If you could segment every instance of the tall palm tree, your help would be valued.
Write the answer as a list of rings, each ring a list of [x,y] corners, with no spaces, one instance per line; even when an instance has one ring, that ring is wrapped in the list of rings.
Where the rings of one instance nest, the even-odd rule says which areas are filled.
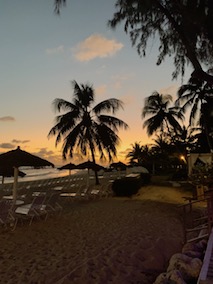
[[[74,89],[72,102],[57,98],[53,102],[56,111],[59,112],[63,111],[66,113],[56,116],[56,124],[49,132],[48,137],[56,135],[56,147],[63,138],[62,153],[63,157],[65,160],[68,154],[72,158],[75,151],[79,151],[85,156],[91,153],[92,160],[95,164],[95,155],[97,151],[100,155],[100,159],[108,158],[110,162],[117,153],[116,147],[119,144],[120,140],[117,134],[119,128],[127,129],[128,125],[123,121],[113,116],[106,114],[109,113],[115,114],[120,108],[123,108],[123,104],[120,100],[113,98],[105,100],[94,106],[95,99],[95,95],[93,87],[87,84],[83,84],[79,85],[76,81],[72,81],[73,91]],[[99,184],[97,173],[96,171],[96,183]]]
[[[144,128],[147,127],[147,133],[150,137],[155,131],[160,130],[162,132],[167,130],[169,132],[171,127],[175,130],[176,130],[180,129],[180,125],[177,119],[183,119],[183,115],[180,111],[178,107],[169,107],[169,106],[172,101],[172,96],[170,95],[166,95],[160,94],[156,91],[152,93],[152,95],[145,99],[145,103],[144,107],[142,111],[142,119],[146,117],[147,116],[152,116],[146,120],[145,121],[143,125]]]
[[[212,102],[213,90],[212,86],[205,82],[197,79],[190,79],[188,84],[183,85],[179,88],[178,93],[178,98],[176,101],[176,105],[181,107],[182,111],[185,112],[189,107],[191,110],[189,120],[189,126],[200,126],[206,134],[207,142],[208,140],[209,149],[212,150],[212,142],[209,136],[209,121],[208,116],[211,111],[213,111]]]

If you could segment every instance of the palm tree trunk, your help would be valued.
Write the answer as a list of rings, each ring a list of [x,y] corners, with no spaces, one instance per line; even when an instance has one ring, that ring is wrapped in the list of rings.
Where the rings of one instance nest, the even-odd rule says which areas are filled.
[[[95,165],[96,162],[95,160],[94,149],[93,145],[90,140],[90,148],[92,157],[92,161]],[[95,175],[96,185],[99,185],[100,184],[97,171],[95,170],[94,169]]]

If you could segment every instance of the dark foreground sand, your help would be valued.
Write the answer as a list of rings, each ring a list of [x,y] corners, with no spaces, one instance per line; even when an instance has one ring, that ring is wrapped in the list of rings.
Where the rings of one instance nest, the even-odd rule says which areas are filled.
[[[183,243],[183,230],[181,212],[177,204],[183,202],[182,198],[183,194],[180,190],[170,187],[147,186],[142,188],[139,195],[131,199],[125,198],[111,198],[99,200],[74,202],[67,205],[62,215],[48,218],[47,221],[34,221],[31,226],[26,225],[18,226],[14,232],[0,232],[0,283],[23,284],[32,284],[39,283],[50,284],[54,283],[59,284],[71,283],[86,284],[103,284],[107,283],[120,284],[149,284],[153,283],[157,275],[166,269],[168,261],[173,254],[180,251]]]

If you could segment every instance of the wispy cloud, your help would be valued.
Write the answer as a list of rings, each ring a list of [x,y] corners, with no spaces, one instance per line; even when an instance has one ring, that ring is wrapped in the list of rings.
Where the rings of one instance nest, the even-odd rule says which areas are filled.
[[[14,139],[13,138],[12,143],[19,144],[24,144],[30,142],[30,140],[20,140]]]
[[[10,142],[6,142],[0,143],[0,148],[9,149],[13,149],[17,147],[17,143],[18,145],[22,144],[25,144],[31,141],[29,140],[22,140],[14,139]]]
[[[51,150],[46,149],[48,148],[40,148],[38,152],[37,151],[36,155],[45,156],[50,156],[54,155],[54,152]]]
[[[15,145],[11,143],[1,143],[0,146],[0,148],[7,149],[11,149],[15,148]]]
[[[33,154],[40,157],[44,159],[46,159],[51,162],[55,163],[55,162],[58,158],[57,152],[52,152],[54,151],[47,149],[49,148],[44,147],[42,148],[37,148],[36,151],[32,152],[32,154]]]
[[[89,61],[96,58],[103,58],[107,57],[112,56],[118,52],[119,50],[123,48],[123,44],[118,42],[115,40],[111,40],[106,38],[99,34],[94,34],[87,38],[77,46],[74,50],[74,55],[76,59],[82,62],[85,61]]]
[[[49,55],[60,54],[64,52],[64,47],[65,46],[61,45],[55,48],[50,48],[46,49],[46,53]]]
[[[3,116],[5,117],[0,117],[0,121],[5,122],[11,122],[15,121],[15,118],[11,116]]]

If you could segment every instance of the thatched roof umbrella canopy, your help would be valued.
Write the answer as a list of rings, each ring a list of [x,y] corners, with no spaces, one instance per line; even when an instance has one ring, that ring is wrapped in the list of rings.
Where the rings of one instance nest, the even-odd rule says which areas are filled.
[[[55,167],[53,166],[55,165],[48,161],[37,156],[31,154],[25,151],[21,150],[19,146],[18,146],[16,150],[12,150],[7,152],[0,155],[0,169],[9,168],[14,168],[14,175],[13,194],[14,203],[16,199],[18,176],[18,168],[21,166],[27,166],[36,168],[49,167]]]
[[[65,165],[58,168],[58,170],[69,170],[69,175],[71,175],[71,170],[76,169],[76,165],[72,163],[69,163]]]
[[[98,164],[94,163],[90,161],[86,161],[88,162],[84,162],[80,164],[76,165],[76,169],[92,169],[94,171],[104,170],[105,168],[102,166]]]
[[[81,163],[77,165],[76,164],[76,169],[88,169],[87,182],[87,186],[89,186],[89,171],[90,169],[97,172],[100,170],[104,170],[105,168],[102,166],[93,162],[89,161]]]
[[[10,177],[14,176],[14,168],[0,168],[0,176],[2,176],[2,185],[4,182],[4,178],[6,177]],[[18,176],[23,177],[27,174],[19,170],[18,172]]]
[[[17,168],[21,166],[27,166],[36,168],[40,168],[49,166],[54,167],[54,165],[50,162],[37,156],[31,154],[25,151],[21,150],[19,146],[18,146],[16,150],[12,150],[7,152],[0,155],[0,168],[10,168],[15,167]]]
[[[127,166],[127,165],[122,162],[118,161],[120,162],[117,162],[110,164],[110,168],[112,168],[118,170],[126,170]]]

